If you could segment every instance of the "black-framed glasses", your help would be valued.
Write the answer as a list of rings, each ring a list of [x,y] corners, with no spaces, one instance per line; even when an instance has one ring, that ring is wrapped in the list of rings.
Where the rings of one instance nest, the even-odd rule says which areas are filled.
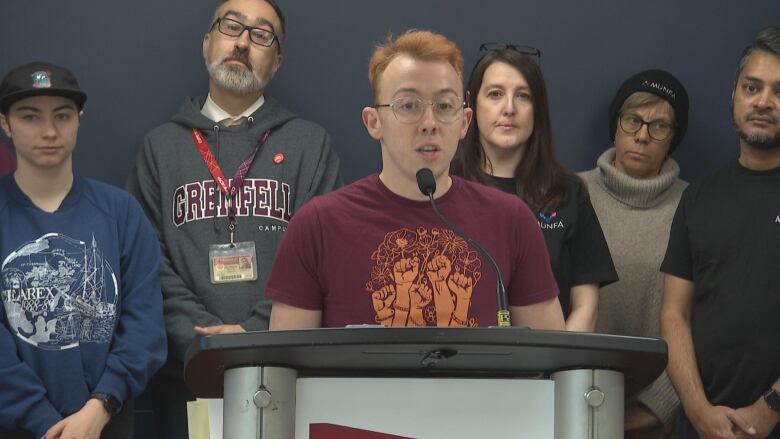
[[[541,65],[541,53],[540,49],[531,46],[508,43],[486,42],[480,45],[479,51],[482,52],[498,51],[508,49],[513,50],[522,54],[534,57],[536,58],[538,64]]]
[[[643,126],[647,125],[648,129],[648,135],[653,139],[657,141],[663,141],[669,138],[672,134],[674,130],[674,124],[661,120],[646,121],[637,115],[630,113],[624,113],[619,116],[619,124],[622,130],[628,134],[634,134],[641,130]]]
[[[244,31],[248,31],[252,42],[261,46],[270,47],[276,41],[279,45],[280,52],[281,50],[278,37],[273,31],[258,27],[249,26],[230,18],[224,17],[220,17],[211,25],[211,31],[216,26],[220,33],[232,37],[238,37],[242,35]]]
[[[372,107],[377,108],[389,107],[392,111],[397,120],[403,123],[416,123],[420,121],[427,107],[431,106],[434,117],[442,123],[450,123],[456,120],[460,111],[467,105],[460,97],[453,96],[443,97],[431,102],[427,102],[416,96],[403,96],[395,99],[389,104],[377,104]]]

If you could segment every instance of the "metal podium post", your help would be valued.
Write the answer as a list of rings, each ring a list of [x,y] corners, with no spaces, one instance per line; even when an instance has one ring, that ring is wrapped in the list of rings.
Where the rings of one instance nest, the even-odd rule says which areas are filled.
[[[582,369],[556,372],[550,375],[555,382],[555,439],[603,439],[622,438],[624,434],[624,374],[618,371]]]
[[[223,435],[224,439],[257,439],[261,438],[294,439],[295,425],[295,403],[297,371],[293,369],[273,367],[240,367],[224,371],[224,400]]]

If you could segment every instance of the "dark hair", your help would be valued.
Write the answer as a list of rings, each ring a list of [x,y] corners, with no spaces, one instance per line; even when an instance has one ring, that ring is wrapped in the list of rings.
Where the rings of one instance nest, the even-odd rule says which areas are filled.
[[[276,1],[277,0],[262,0],[269,4],[272,7],[279,19],[281,27],[280,32],[281,30],[281,39],[284,39],[286,35],[286,25],[285,18],[280,7]],[[210,24],[213,26],[213,20],[219,17],[215,16]],[[222,4],[230,0],[222,0]]]
[[[464,178],[487,184],[491,183],[483,169],[490,169],[491,165],[480,142],[476,107],[479,93],[485,72],[489,66],[496,62],[502,62],[516,68],[523,76],[529,85],[533,107],[533,128],[532,133],[522,154],[522,158],[514,172],[518,195],[535,211],[551,212],[566,200],[568,193],[567,178],[579,180],[577,176],[564,168],[555,158],[547,92],[545,82],[539,67],[533,58],[510,48],[487,52],[477,63],[472,71],[467,85],[469,106],[474,109],[473,121],[467,133],[460,152],[452,163],[451,172]]]
[[[735,85],[748,59],[754,50],[761,50],[772,53],[777,56],[780,56],[780,28],[776,27],[768,27],[761,30],[755,37],[751,45],[744,50],[739,60],[735,78]]]

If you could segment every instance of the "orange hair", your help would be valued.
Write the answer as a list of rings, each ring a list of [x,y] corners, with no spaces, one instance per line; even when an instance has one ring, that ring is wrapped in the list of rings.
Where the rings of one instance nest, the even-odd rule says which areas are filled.
[[[378,81],[380,76],[394,58],[400,55],[405,55],[417,60],[434,62],[443,61],[449,63],[455,70],[462,82],[463,79],[463,57],[457,45],[444,36],[430,31],[411,29],[397,37],[390,35],[383,44],[377,45],[370,59],[368,75],[374,98],[378,93]]]

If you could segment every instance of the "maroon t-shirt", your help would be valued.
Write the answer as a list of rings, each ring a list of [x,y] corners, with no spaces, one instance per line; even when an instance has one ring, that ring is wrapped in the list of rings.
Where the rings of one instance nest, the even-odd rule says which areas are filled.
[[[428,201],[413,201],[392,193],[375,174],[324,196],[316,197],[294,215],[277,252],[266,289],[266,298],[300,308],[323,311],[322,326],[338,327],[350,324],[382,324],[386,326],[489,326],[497,324],[496,278],[487,261],[436,217]],[[449,191],[437,200],[439,210],[494,257],[503,274],[511,306],[521,306],[542,302],[557,296],[558,292],[543,238],[533,214],[519,198],[489,187],[452,177],[453,183]]]

